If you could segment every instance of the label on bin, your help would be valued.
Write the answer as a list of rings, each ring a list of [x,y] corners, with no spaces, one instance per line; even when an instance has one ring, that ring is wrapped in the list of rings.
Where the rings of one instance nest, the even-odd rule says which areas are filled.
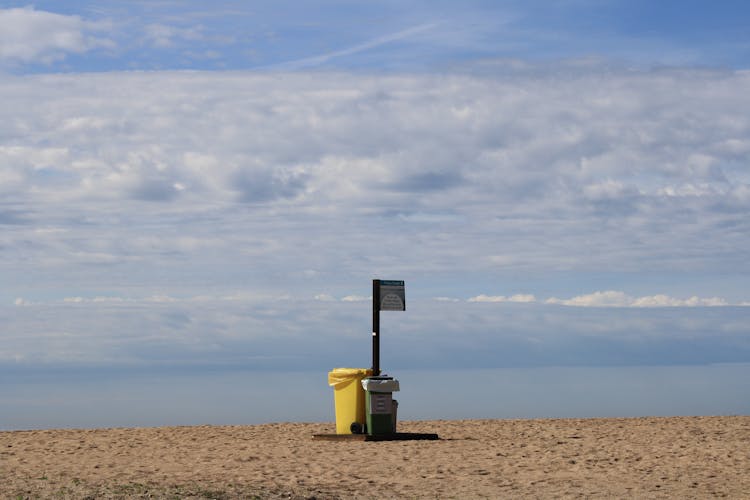
[[[390,393],[370,393],[370,414],[392,414],[392,397]]]

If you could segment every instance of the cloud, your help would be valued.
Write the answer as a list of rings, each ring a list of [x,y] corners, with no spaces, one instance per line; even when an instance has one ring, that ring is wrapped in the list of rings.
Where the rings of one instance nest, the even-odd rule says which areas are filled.
[[[707,307],[726,306],[730,305],[725,299],[717,297],[703,298],[695,296],[685,299],[680,299],[661,294],[650,296],[632,297],[620,291],[598,291],[590,294],[578,296],[568,299],[551,298],[546,300],[546,304],[556,304],[580,307],[625,307],[638,308],[661,307]]]
[[[68,301],[32,302],[22,307],[0,303],[0,317],[5,318],[0,347],[0,371],[19,362],[31,368],[104,366],[119,369],[143,367],[233,367],[286,370],[309,369],[324,370],[346,363],[368,362],[370,353],[371,316],[368,304],[297,297],[285,301],[273,296],[229,300],[230,294],[204,297],[71,297]],[[383,316],[381,355],[388,368],[537,366],[730,362],[749,359],[747,308],[592,308],[550,307],[542,303],[508,303],[501,307],[478,307],[465,301],[453,302],[413,299],[406,313]]]
[[[517,294],[509,297],[503,296],[489,296],[483,294],[470,298],[466,301],[471,302],[490,302],[501,303],[505,302],[516,303],[532,303],[536,302],[535,296],[530,294]]]
[[[145,41],[157,48],[173,48],[181,41],[196,41],[206,39],[200,27],[182,28],[159,23],[153,23],[147,25],[143,28]]]
[[[545,304],[554,291],[556,304],[589,305],[580,330],[597,339],[628,335],[607,314],[630,325],[647,311],[653,323],[641,329],[643,339],[662,328],[706,338],[693,323],[681,323],[680,315],[693,310],[741,326],[746,309],[730,306],[747,300],[750,186],[742,140],[750,136],[749,74],[743,72],[682,70],[604,72],[590,68],[488,75],[202,72],[137,72],[6,77],[0,79],[0,193],[0,272],[9,286],[0,291],[0,304],[12,308],[13,328],[2,333],[10,351],[34,359],[44,341],[33,336],[54,332],[59,353],[78,351],[80,359],[177,359],[215,351],[217,360],[233,358],[233,347],[277,355],[284,345],[272,335],[303,338],[308,313],[320,330],[350,339],[369,332],[368,298],[372,276],[404,277],[417,297],[471,297],[471,301],[409,300],[409,313],[388,320],[403,326],[404,338],[425,340],[423,332],[435,331],[434,360],[462,346],[467,360],[483,340],[534,358],[529,338],[554,343],[545,332],[560,328],[546,317],[569,321],[585,311]],[[604,291],[575,297],[582,286],[600,282],[589,290],[634,290],[658,283],[659,289],[638,295]],[[478,301],[498,301],[502,307],[479,307]],[[179,355],[169,351],[170,340],[177,339]],[[525,294],[492,295],[499,288]],[[91,336],[97,338],[96,349],[85,347]],[[511,330],[498,329],[499,321],[514,325]],[[452,338],[470,324],[466,337]],[[30,305],[14,307],[19,296]],[[565,338],[583,340],[570,330]],[[449,310],[456,321],[439,314]],[[731,307],[688,307],[726,304]]]
[[[568,299],[550,298],[539,302],[533,294],[519,294],[511,296],[490,296],[482,294],[469,298],[466,302],[507,303],[536,303],[560,305],[579,307],[627,307],[631,308],[676,307],[707,307],[728,306],[732,305],[726,299],[718,297],[701,298],[694,296],[684,299],[680,299],[661,294],[638,297],[632,297],[621,291],[598,291],[590,294],[582,295]],[[734,305],[743,306],[747,303],[741,302]]]
[[[684,299],[679,299],[661,294],[649,296],[633,297],[619,291],[600,291],[567,299],[552,298],[540,301],[533,294],[517,294],[510,296],[490,296],[482,294],[466,299],[467,303],[492,303],[558,305],[585,307],[619,307],[642,308],[667,307],[693,307],[748,306],[750,302],[742,301],[732,305],[725,298],[716,297],[702,298],[695,296]],[[60,303],[69,304],[138,304],[161,303],[183,304],[237,302],[247,303],[289,301],[295,297],[286,294],[250,293],[244,291],[212,295],[172,296],[164,294],[158,294],[140,297],[114,296],[95,296],[91,297],[71,296],[62,298]],[[314,300],[324,302],[368,302],[372,300],[372,296],[346,295],[339,299],[328,293],[314,294]],[[20,297],[15,299],[14,304],[18,306],[34,304],[39,305],[44,302],[32,302]],[[436,297],[431,300],[436,302],[457,303],[463,301],[449,297]],[[55,304],[54,300],[46,304]]]
[[[414,174],[407,176],[392,183],[389,187],[396,190],[410,192],[437,191],[449,189],[458,186],[462,183],[462,179],[459,175],[450,172],[446,173],[426,172],[424,173]]]
[[[320,279],[393,264],[431,274],[459,267],[462,273],[546,272],[550,273],[601,270],[632,272],[747,269],[743,248],[750,244],[745,214],[750,205],[750,180],[744,170],[742,142],[750,129],[744,117],[750,110],[743,92],[749,76],[741,72],[722,72],[600,73],[588,67],[560,75],[519,73],[501,78],[469,76],[312,74],[196,73],[165,72],[7,77],[0,84],[3,106],[0,134],[9,139],[0,148],[0,189],[8,203],[0,209],[0,220],[66,229],[66,233],[27,236],[19,232],[4,233],[4,249],[18,270],[23,255],[49,269],[65,265],[151,265],[165,269],[161,259],[186,259],[202,270],[227,262],[271,273],[288,268],[297,275],[314,268]],[[184,246],[184,234],[211,245]],[[386,256],[367,241],[388,241]],[[134,277],[146,270],[134,268],[125,274]],[[388,239],[394,228],[404,237]]]
[[[360,302],[371,301],[373,297],[368,297],[356,295],[348,295],[341,298],[341,301],[346,302]]]
[[[59,302],[53,301],[46,304],[80,304],[84,305],[99,304],[195,304],[202,303],[206,304],[226,302],[237,303],[265,303],[290,300],[291,296],[284,294],[256,294],[243,291],[217,295],[198,295],[177,297],[164,294],[160,294],[141,297],[107,296],[84,297],[78,296],[65,297]],[[315,300],[328,301],[330,296],[322,294],[315,296]]]
[[[253,168],[238,170],[233,176],[232,185],[239,193],[239,199],[246,202],[266,202],[281,198],[293,198],[302,192],[306,186],[306,174],[286,171],[282,169],[274,170]]]
[[[114,48],[114,42],[108,38],[98,34],[109,29],[108,23],[87,21],[77,16],[72,16],[37,10],[32,7],[24,8],[0,9],[0,63],[4,61],[26,63],[49,63],[63,59],[70,54],[78,54],[101,48]]]

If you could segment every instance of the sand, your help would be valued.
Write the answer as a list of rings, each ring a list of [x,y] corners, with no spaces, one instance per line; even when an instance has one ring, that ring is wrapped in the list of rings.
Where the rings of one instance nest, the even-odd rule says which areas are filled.
[[[212,426],[83,430],[47,430],[0,432],[0,498],[461,498],[705,498],[709,497],[750,498],[750,417],[746,416],[606,419],[425,421],[400,423],[400,432],[438,432],[439,441],[335,442],[311,440],[314,433],[334,433],[334,425],[289,423],[246,426]]]

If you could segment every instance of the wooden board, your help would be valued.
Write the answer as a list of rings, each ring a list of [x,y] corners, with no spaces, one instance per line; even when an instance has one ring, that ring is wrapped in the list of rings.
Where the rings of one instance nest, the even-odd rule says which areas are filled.
[[[372,435],[364,434],[313,434],[313,440],[342,441],[385,441],[408,440],[439,440],[438,434],[428,433],[395,433],[393,434]]]

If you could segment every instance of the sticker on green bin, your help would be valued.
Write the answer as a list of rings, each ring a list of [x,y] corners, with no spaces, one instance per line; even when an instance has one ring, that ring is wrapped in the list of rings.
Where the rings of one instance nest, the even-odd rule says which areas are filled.
[[[389,393],[373,393],[370,395],[371,399],[371,403],[370,414],[386,414],[390,415],[392,412],[392,395]]]

